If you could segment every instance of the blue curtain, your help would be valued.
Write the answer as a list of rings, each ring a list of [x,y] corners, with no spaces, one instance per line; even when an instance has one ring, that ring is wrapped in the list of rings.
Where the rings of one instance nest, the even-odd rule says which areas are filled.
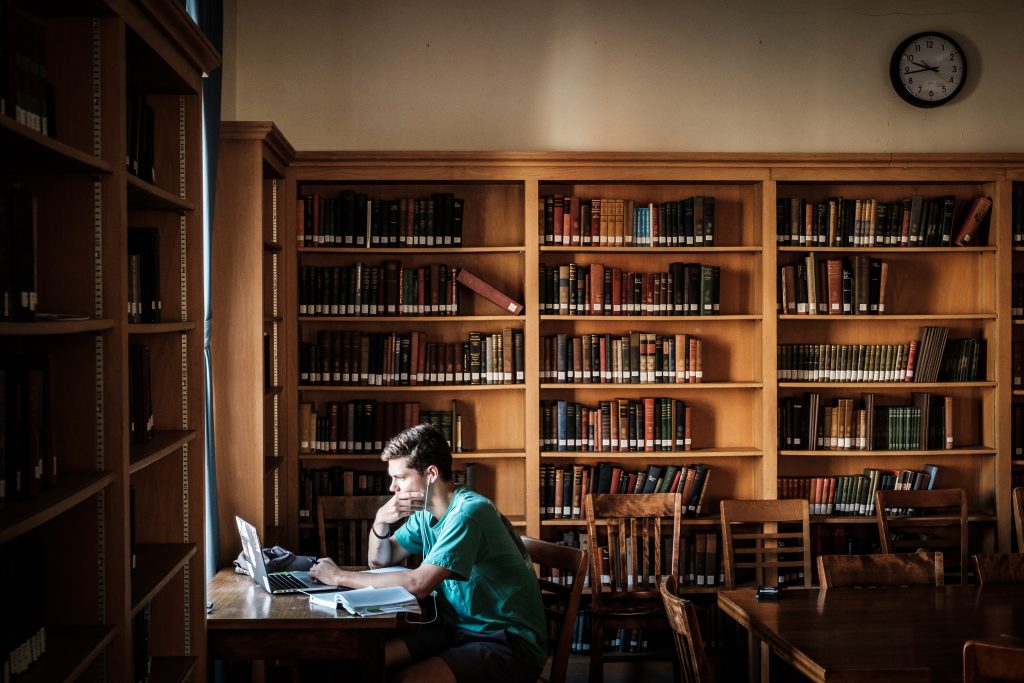
[[[205,194],[204,241],[204,341],[205,375],[204,379],[205,403],[206,503],[206,556],[205,560],[207,580],[217,572],[217,550],[219,546],[219,537],[213,414],[213,394],[210,343],[213,315],[210,296],[210,271],[209,248],[211,242],[214,214],[221,97],[222,70],[218,68],[208,75],[203,84],[204,168]],[[223,51],[223,0],[183,0],[183,5],[219,53]]]

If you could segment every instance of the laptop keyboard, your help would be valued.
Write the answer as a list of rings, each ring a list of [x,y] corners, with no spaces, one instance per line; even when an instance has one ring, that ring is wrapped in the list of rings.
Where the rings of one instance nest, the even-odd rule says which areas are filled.
[[[290,589],[294,590],[307,588],[307,585],[289,573],[276,573],[267,575],[272,589],[277,590],[285,590]]]

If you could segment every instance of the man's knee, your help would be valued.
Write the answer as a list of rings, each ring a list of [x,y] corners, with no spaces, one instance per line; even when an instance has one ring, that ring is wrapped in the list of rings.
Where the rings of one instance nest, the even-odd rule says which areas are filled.
[[[429,681],[433,683],[457,683],[453,673],[443,659],[435,656],[421,661],[395,672],[390,679],[392,683],[409,683],[423,681]]]

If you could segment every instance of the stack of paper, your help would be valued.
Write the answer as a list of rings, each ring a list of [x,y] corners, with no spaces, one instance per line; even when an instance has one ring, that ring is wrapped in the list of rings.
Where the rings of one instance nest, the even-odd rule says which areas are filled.
[[[406,612],[420,614],[421,610],[416,598],[404,587],[366,588],[341,592],[314,594],[310,595],[310,604],[337,609],[343,608],[350,613],[359,616],[372,616],[384,614]]]

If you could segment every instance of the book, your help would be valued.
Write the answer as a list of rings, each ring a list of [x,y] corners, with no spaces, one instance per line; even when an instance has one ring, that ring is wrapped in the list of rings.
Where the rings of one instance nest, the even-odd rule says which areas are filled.
[[[988,214],[993,202],[989,197],[981,196],[974,200],[961,225],[954,241],[954,245],[959,246],[966,246],[976,239],[976,235]]]
[[[466,269],[461,268],[455,280],[501,308],[518,316],[523,311],[523,305],[515,301],[507,295]]]
[[[332,609],[344,609],[351,614],[364,617],[395,613],[408,613],[421,614],[421,609],[415,597],[402,586],[391,586],[383,588],[375,588],[371,587],[340,592],[311,594],[309,598],[310,605]]]

